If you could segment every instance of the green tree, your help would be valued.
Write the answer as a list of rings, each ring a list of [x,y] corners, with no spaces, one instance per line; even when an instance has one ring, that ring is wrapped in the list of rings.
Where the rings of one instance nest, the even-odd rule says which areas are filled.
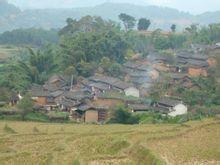
[[[139,118],[137,116],[133,116],[132,113],[128,112],[129,111],[125,108],[127,107],[122,106],[118,106],[120,107],[116,107],[118,108],[113,112],[112,117],[110,120],[110,123],[114,123],[127,124],[138,124],[139,122]]]
[[[122,21],[126,31],[133,29],[135,25],[136,21],[137,20],[133,17],[124,13],[122,13],[119,15],[119,19]]]
[[[91,76],[95,69],[95,65],[94,64],[83,61],[81,61],[77,66],[77,70],[80,75],[86,77],[87,77]]]
[[[9,90],[9,89],[2,87],[0,87],[0,94],[1,92],[0,97],[0,101],[8,102],[10,97],[10,93],[11,93]]]
[[[140,20],[139,18],[138,25],[138,29],[139,31],[144,30],[148,30],[149,26],[150,26],[151,22],[150,20],[145,18],[141,18]]]
[[[113,63],[108,69],[109,75],[112,76],[117,77],[122,74],[122,66],[121,65],[117,63]]]
[[[31,99],[31,96],[28,94],[27,94],[23,97],[24,98],[20,100],[17,106],[18,108],[21,112],[22,120],[24,120],[26,115],[31,112],[32,112],[33,108],[33,103]]]
[[[171,29],[171,30],[174,34],[176,31],[176,25],[174,24],[172,24]]]

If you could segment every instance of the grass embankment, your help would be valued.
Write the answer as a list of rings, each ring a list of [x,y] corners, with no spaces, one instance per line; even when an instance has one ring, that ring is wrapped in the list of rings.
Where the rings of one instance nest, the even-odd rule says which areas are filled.
[[[28,122],[0,121],[0,164],[57,164],[132,164],[144,164],[142,165],[153,164],[157,165],[164,164],[216,164],[220,163],[220,117],[213,119],[208,119],[201,121],[195,121],[187,123],[183,125],[174,124],[150,125],[88,125],[66,124],[55,124]]]

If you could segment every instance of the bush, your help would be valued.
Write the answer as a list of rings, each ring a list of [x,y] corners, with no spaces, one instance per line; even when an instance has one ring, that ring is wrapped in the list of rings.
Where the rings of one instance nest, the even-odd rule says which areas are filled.
[[[139,122],[139,118],[136,116],[132,115],[132,113],[128,112],[126,108],[122,106],[119,107],[113,112],[112,117],[109,122],[112,123],[128,124],[138,124]]]
[[[25,120],[32,121],[47,122],[49,122],[49,120],[48,116],[42,113],[38,112],[32,112],[30,113],[25,116]]]
[[[69,113],[67,112],[49,112],[47,116],[48,116],[50,121],[65,121],[69,120]]]
[[[21,111],[22,119],[24,120],[26,115],[33,111],[33,103],[31,99],[31,96],[27,94],[26,94],[23,99],[20,100],[17,106],[20,111]]]
[[[20,113],[17,109],[11,108],[10,109],[6,108],[2,108],[1,110],[0,108],[0,115],[13,115],[20,114]]]

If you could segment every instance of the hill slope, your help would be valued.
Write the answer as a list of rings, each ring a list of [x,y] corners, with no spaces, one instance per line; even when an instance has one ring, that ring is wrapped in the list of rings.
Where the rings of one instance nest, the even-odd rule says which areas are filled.
[[[137,18],[145,17],[151,19],[153,23],[151,28],[155,29],[157,28],[166,29],[166,30],[170,28],[170,25],[174,23],[178,25],[179,29],[181,29],[193,23],[207,24],[216,22],[220,22],[220,16],[219,12],[206,13],[199,15],[195,16],[188,13],[178,11],[178,10],[170,8],[165,8],[154,6],[142,6],[127,4],[104,3],[104,4],[93,7],[84,8],[62,9],[51,9],[27,10],[21,11],[16,7],[12,5],[7,3],[3,0],[0,0],[0,32],[17,28],[28,28],[32,27],[51,28],[59,28],[65,25],[65,20],[69,17],[75,18],[79,18],[86,15],[92,15],[101,16],[106,19],[111,19],[118,22],[118,15],[123,12],[134,16]]]

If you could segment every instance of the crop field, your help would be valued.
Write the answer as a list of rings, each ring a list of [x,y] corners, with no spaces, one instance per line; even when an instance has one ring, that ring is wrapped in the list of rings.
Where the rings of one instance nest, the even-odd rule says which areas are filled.
[[[10,46],[2,45],[0,45],[0,61],[3,61],[7,59],[16,55],[18,51],[18,48]]]
[[[199,121],[195,121],[180,125],[161,124],[155,125],[103,125],[57,124],[26,122],[0,121],[0,165],[8,164],[12,165],[38,164],[72,165],[87,164],[91,165],[114,164],[157,165],[163,164],[180,165],[198,165],[216,165],[220,164],[220,118],[216,118]]]

